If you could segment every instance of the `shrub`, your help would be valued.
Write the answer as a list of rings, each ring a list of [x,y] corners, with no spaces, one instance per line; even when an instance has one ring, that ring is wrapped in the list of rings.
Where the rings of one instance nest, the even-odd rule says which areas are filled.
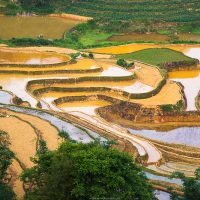
[[[89,53],[89,56],[92,60],[94,57],[93,53]]]
[[[124,67],[128,66],[127,65],[127,61],[126,63],[125,59],[118,59],[117,61],[117,65]]]

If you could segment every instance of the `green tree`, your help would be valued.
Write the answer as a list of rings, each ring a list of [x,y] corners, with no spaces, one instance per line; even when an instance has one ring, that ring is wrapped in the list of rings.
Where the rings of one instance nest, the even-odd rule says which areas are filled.
[[[183,187],[184,195],[183,197],[179,197],[173,193],[173,195],[171,197],[172,200],[200,200],[200,182],[195,179],[198,178],[199,178],[199,168],[197,168],[197,170],[195,172],[196,177],[195,178],[187,177],[183,174],[185,173],[179,172],[177,171],[172,174],[172,178],[175,177],[176,177],[180,178],[183,182]]]
[[[25,170],[21,176],[21,178],[26,186],[30,186],[27,190],[27,199],[42,200],[58,199],[61,200],[85,200],[97,198],[108,198],[126,200],[135,200],[133,199],[147,200],[156,199],[153,193],[153,189],[147,183],[147,179],[141,171],[141,169],[134,164],[131,156],[125,153],[122,153],[116,150],[104,148],[97,142],[86,144],[78,143],[64,142],[59,148],[58,150],[38,155],[38,157],[34,159],[35,165],[33,168]]]
[[[15,194],[10,186],[10,185],[4,183],[0,183],[0,199],[3,200],[14,200],[16,199],[16,195]]]
[[[6,132],[2,131],[0,131],[0,199],[3,200],[11,200],[15,199],[16,196],[12,189],[7,183],[7,170],[10,165],[11,165],[13,157],[14,157],[14,153],[10,151],[10,149],[6,146],[4,145],[8,145],[8,135]]]
[[[128,66],[127,65],[127,62],[123,59],[118,59],[117,61],[117,65],[124,67]]]
[[[92,60],[94,57],[93,53],[89,53],[89,56]]]
[[[19,0],[19,1],[21,4],[22,8],[26,10],[27,11],[33,11],[41,13],[50,13],[54,11],[54,8],[52,4],[53,1],[51,0]]]

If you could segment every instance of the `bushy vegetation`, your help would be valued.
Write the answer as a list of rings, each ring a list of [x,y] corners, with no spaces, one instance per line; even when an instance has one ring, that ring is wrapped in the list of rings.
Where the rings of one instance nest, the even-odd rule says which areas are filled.
[[[131,156],[125,153],[121,153],[116,150],[112,150],[106,146],[102,146],[97,142],[86,144],[78,143],[64,142],[59,148],[58,150],[38,155],[38,157],[34,159],[35,166],[30,169],[26,169],[21,176],[21,178],[26,186],[26,199],[32,199],[37,200],[42,199],[51,200],[49,199],[72,200],[80,200],[100,198],[127,199],[141,199],[139,200],[155,199],[152,188],[148,186],[146,177],[141,171],[141,169],[134,164]]]
[[[88,46],[109,43],[105,41],[116,32],[115,28],[113,27],[117,27],[111,22],[108,22],[106,23],[98,19],[94,19],[96,20],[90,20],[86,23],[82,23],[77,25],[73,28],[70,31],[66,32],[65,39],[70,39],[77,42],[81,43],[83,46],[87,48]],[[107,30],[107,26],[113,28],[112,29],[111,33],[110,30]],[[109,26],[108,23],[109,23],[111,25]],[[110,43],[112,43],[113,42],[108,42]]]
[[[164,110],[162,111],[169,112],[179,111],[183,108],[183,104],[184,105],[182,100],[179,100],[175,105],[171,104],[160,105],[162,106],[160,107]]]
[[[117,65],[124,67],[124,68],[128,69],[133,66],[134,66],[134,62],[132,62],[128,64],[127,61],[126,61],[123,59],[118,59],[117,61]]]
[[[110,0],[100,0],[96,1],[90,0],[20,0],[15,4],[8,2],[10,1],[3,0],[3,4],[7,7],[1,7],[0,12],[12,13],[16,13],[17,10],[32,11],[41,14],[57,12],[63,12],[82,15],[89,16],[97,18],[97,17],[113,19],[128,20],[144,20],[159,21],[182,22],[188,22],[199,21],[200,17],[198,12],[200,7],[200,3],[199,0],[182,0],[178,1],[172,0],[170,1],[166,0],[162,0],[156,1],[152,0],[146,1],[146,0],[134,2],[134,1],[118,0],[120,1]]]
[[[7,173],[8,168],[12,163],[12,159],[14,158],[14,154],[8,147],[8,134],[5,132],[0,130],[0,199],[3,200],[14,200],[16,196],[12,189],[8,183],[8,178],[7,180],[8,171]]]
[[[53,3],[53,1],[49,0],[27,0],[29,1],[25,0],[19,0],[21,6],[23,10],[34,12],[40,13],[44,14],[53,13],[55,9]]]
[[[68,47],[78,49],[84,47],[78,42],[77,42],[69,37],[68,38],[64,40],[62,39],[57,39],[51,40],[36,38],[38,39],[32,38],[13,38],[7,41],[8,44],[12,46],[51,46]],[[2,42],[3,44],[3,41]]]
[[[84,47],[82,48],[88,48],[103,47],[116,45],[127,44],[132,43],[133,41],[119,42],[109,41],[109,37],[116,35],[123,35],[124,33],[131,32],[137,32],[142,33],[147,32],[147,27],[149,26],[154,26],[154,30],[149,30],[152,31],[158,31],[158,33],[162,34],[166,34],[168,35],[168,39],[164,42],[162,43],[182,44],[180,43],[196,44],[200,42],[196,41],[185,41],[179,40],[179,38],[173,33],[177,31],[178,31],[182,32],[181,28],[178,29],[179,26],[182,27],[189,27],[189,32],[195,30],[198,25],[199,27],[199,22],[193,23],[185,23],[181,25],[175,25],[178,27],[172,27],[170,28],[174,30],[161,30],[159,33],[159,29],[155,23],[155,25],[151,25],[151,22],[145,20],[138,23],[138,22],[125,21],[113,19],[103,19],[95,18],[97,19],[90,20],[86,23],[82,23],[77,25],[73,28],[70,31],[66,32],[65,38],[68,39],[72,40],[79,43]],[[146,41],[140,40],[138,41],[136,40],[133,42],[138,43],[143,43]],[[153,43],[155,41],[148,41],[149,43]],[[165,25],[163,26],[167,29]]]
[[[171,177],[172,178],[176,177],[181,179],[183,183],[183,188],[184,196],[182,197],[179,196],[175,193],[171,193],[171,200],[199,200],[200,198],[200,182],[198,181],[200,177],[200,168],[197,168],[194,173],[195,177],[194,178],[190,178],[185,176],[184,173],[178,171],[174,172],[173,173]],[[172,189],[171,187],[170,189]]]

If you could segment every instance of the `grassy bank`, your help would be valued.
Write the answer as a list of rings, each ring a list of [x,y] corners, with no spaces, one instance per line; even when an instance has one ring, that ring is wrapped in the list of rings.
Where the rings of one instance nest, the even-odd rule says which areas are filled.
[[[90,32],[86,32],[83,36],[80,37],[79,42],[85,46],[92,45],[96,44],[101,43],[101,42],[106,40],[114,34],[112,33],[98,33],[94,31]]]

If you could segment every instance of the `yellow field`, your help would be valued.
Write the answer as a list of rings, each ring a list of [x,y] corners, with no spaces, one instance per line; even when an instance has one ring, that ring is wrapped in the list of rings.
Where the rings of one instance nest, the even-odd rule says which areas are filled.
[[[180,51],[183,52],[190,48],[196,47],[200,47],[200,45],[165,45],[147,44],[127,44],[129,45],[114,46],[102,48],[91,49],[90,51],[96,53],[114,54],[122,54],[134,52],[145,49],[152,48],[168,48],[174,50]]]

